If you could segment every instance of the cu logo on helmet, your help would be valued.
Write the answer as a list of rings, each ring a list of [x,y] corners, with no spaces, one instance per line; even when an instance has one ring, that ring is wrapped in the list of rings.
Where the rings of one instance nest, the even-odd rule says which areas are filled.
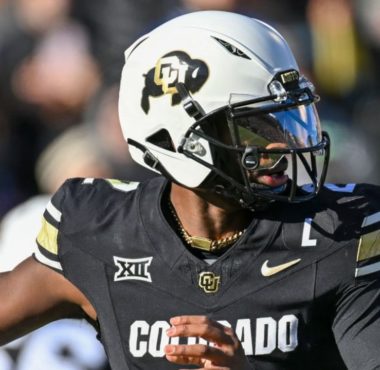
[[[189,67],[187,64],[182,61],[176,56],[171,56],[160,59],[155,69],[154,77],[154,81],[157,86],[162,86],[162,90],[164,94],[173,94],[178,92],[174,84],[178,82],[185,83],[185,79],[186,73]]]
[[[142,93],[141,106],[144,112],[148,115],[150,108],[150,97],[159,97],[169,93],[172,97],[171,102],[172,106],[179,104],[181,100],[176,87],[176,83],[183,83],[192,94],[199,91],[206,81],[209,75],[209,71],[206,63],[198,59],[193,59],[186,53],[179,51],[174,51],[163,56],[158,60],[155,67],[151,69],[148,73],[144,75],[145,79],[145,84]]]

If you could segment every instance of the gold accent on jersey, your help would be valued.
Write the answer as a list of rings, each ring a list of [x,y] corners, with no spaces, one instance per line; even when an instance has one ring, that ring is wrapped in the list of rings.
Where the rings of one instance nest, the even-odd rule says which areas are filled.
[[[52,225],[43,218],[42,221],[42,226],[39,233],[37,237],[37,240],[38,244],[49,252],[56,255],[58,254],[58,245],[57,241],[58,233],[58,229]]]
[[[124,182],[118,179],[108,178],[107,178],[104,180],[108,182],[112,185],[116,185],[129,184],[129,182]]]
[[[138,187],[139,183],[140,182],[124,181],[117,179],[105,179],[105,181],[111,185],[114,189],[119,190],[124,192],[128,192],[134,190]]]
[[[199,278],[198,283],[200,288],[202,288],[205,293],[215,293],[218,291],[220,282],[220,276],[215,275],[213,272],[203,272],[199,274]]]
[[[380,255],[380,230],[376,230],[374,231],[369,233],[361,236],[359,243],[357,258],[357,262],[364,260]]]

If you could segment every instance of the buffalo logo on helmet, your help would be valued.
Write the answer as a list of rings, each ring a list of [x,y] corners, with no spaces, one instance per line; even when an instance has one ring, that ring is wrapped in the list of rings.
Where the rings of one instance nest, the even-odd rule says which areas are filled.
[[[209,71],[206,63],[198,59],[193,59],[186,53],[179,51],[175,51],[165,55],[158,60],[155,67],[151,69],[148,73],[144,75],[145,79],[145,85],[142,92],[141,107],[147,115],[150,109],[150,97],[159,97],[165,94],[172,94],[171,103],[173,106],[179,104],[181,99],[176,87],[176,83],[183,83],[191,93],[197,92],[203,86],[209,75]]]

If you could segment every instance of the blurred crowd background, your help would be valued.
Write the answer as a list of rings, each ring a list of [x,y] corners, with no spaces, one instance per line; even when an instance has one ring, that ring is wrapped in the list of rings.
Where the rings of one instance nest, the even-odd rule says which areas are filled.
[[[313,81],[322,99],[318,105],[323,127],[332,136],[333,146],[329,182],[369,182],[380,184],[380,128],[378,122],[380,115],[380,0],[101,0],[0,0],[0,222],[0,271],[10,269],[32,250],[41,215],[49,197],[67,177],[111,177],[140,181],[151,174],[132,163],[118,124],[117,103],[119,77],[123,63],[123,51],[138,37],[164,21],[183,13],[207,9],[229,10],[259,18],[274,26],[286,37],[297,58],[303,73]],[[87,327],[79,327],[80,335],[54,336],[37,332],[26,348],[27,339],[20,340],[0,351],[0,369],[7,370],[98,370],[105,366],[104,354],[89,340],[88,344],[80,339]],[[31,360],[31,348],[49,351],[55,355],[40,356],[40,360]],[[94,348],[99,355],[90,359],[73,348]],[[48,338],[60,338],[56,347]]]

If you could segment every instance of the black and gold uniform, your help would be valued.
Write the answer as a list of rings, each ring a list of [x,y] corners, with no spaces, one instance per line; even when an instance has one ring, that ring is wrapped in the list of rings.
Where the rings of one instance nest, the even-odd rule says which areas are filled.
[[[191,253],[173,226],[167,206],[168,181],[158,177],[141,184],[99,179],[75,179],[67,181],[53,197],[44,214],[43,226],[38,238],[38,249],[35,254],[36,259],[60,272],[86,295],[97,311],[100,337],[105,347],[113,370],[139,369],[154,370],[178,369],[178,365],[171,364],[163,357],[163,347],[170,341],[165,332],[170,317],[185,314],[202,314],[234,328],[254,369],[263,370],[292,369],[325,370],[356,369],[367,370],[380,368],[380,188],[368,185],[326,186],[317,198],[302,204],[273,203],[267,210],[255,212],[249,227],[236,243],[211,264]],[[196,343],[200,338],[186,338],[179,341],[186,343]]]

